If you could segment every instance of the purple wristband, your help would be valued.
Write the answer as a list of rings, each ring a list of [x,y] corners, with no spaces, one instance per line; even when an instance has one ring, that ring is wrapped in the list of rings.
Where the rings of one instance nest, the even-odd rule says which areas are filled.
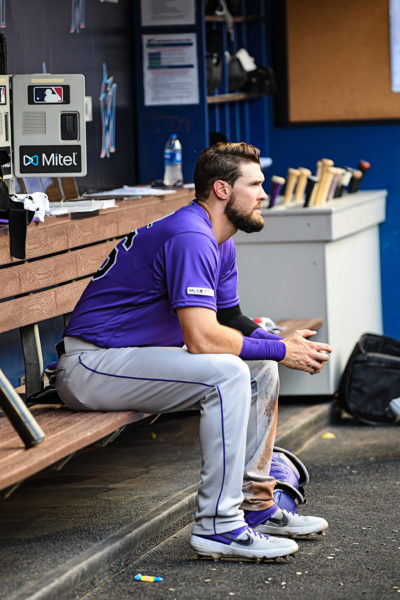
[[[273,333],[267,331],[260,327],[253,331],[249,337],[254,338],[264,339],[271,340],[281,340],[284,338]]]
[[[245,360],[274,360],[279,362],[285,357],[286,351],[286,347],[283,341],[279,340],[256,339],[244,336],[240,357]]]

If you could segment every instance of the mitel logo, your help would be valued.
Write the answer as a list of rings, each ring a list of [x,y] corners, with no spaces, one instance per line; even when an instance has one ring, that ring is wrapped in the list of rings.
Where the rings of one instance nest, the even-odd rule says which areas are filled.
[[[22,174],[29,173],[38,173],[42,174],[49,173],[81,173],[81,147],[76,145],[74,146],[20,146],[20,170]]]
[[[31,165],[38,166],[39,162],[39,156],[37,155],[32,156],[24,155],[23,158],[23,164],[24,166]]]

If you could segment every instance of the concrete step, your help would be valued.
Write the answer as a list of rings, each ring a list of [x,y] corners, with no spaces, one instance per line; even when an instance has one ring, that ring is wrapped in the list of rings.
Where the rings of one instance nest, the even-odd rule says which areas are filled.
[[[124,526],[113,530],[111,515],[103,514],[104,530],[110,535],[99,535],[97,543],[88,544],[87,535],[82,532],[82,539],[67,530],[63,534],[69,543],[82,550],[65,553],[63,561],[52,543],[52,569],[40,553],[50,552],[49,546],[37,540],[37,565],[43,564],[42,570],[19,586],[10,586],[9,592],[14,587],[13,593],[5,594],[11,600],[56,600],[78,598],[117,571],[136,559],[143,553],[193,520],[197,496],[199,464],[196,449],[198,443],[193,432],[198,426],[197,417],[189,416],[188,420],[182,419],[173,430],[172,444],[186,435],[195,446],[191,455],[185,448],[169,473],[166,469],[156,477],[151,470],[146,476],[140,473],[134,487],[135,502],[146,508],[139,518],[125,521]],[[280,408],[276,445],[299,452],[309,440],[330,422],[331,402],[312,405],[294,403],[282,404]],[[124,460],[120,454],[132,450],[132,442],[123,439],[120,444],[116,443],[114,462]],[[179,475],[185,467],[190,469],[191,485],[179,489]],[[112,492],[119,484],[125,501],[132,489],[132,484],[125,479],[112,485]],[[80,497],[80,502],[88,502],[88,510],[98,510],[99,504],[90,505],[93,495],[89,486],[86,496]],[[149,443],[148,464],[156,463],[160,459]],[[170,425],[169,420],[158,424],[158,432],[152,433],[157,439]],[[0,557],[3,567],[11,559],[0,552]],[[163,453],[166,449],[161,443],[156,451]],[[178,484],[171,485],[171,478],[175,474]],[[12,575],[16,565],[10,566],[8,574]],[[165,494],[159,494],[165,486]],[[41,494],[36,487],[35,494]],[[163,502],[159,501],[160,497],[164,498]],[[111,451],[112,446],[105,450]]]

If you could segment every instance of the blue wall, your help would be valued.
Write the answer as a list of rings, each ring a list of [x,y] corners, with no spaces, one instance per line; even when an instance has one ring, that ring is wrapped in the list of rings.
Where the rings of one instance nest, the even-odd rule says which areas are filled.
[[[271,173],[285,176],[289,167],[307,167],[314,173],[317,160],[321,158],[331,158],[337,166],[347,165],[357,167],[359,159],[368,160],[372,166],[362,182],[362,189],[388,189],[386,220],[380,227],[381,267],[384,334],[400,339],[400,124],[371,124],[310,126],[274,127],[273,122],[273,115],[271,110],[271,126],[270,133],[271,155],[273,162]]]

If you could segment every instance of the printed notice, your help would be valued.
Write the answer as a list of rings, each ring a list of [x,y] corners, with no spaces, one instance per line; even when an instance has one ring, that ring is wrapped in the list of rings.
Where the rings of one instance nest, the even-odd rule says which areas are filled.
[[[144,102],[145,106],[166,105],[199,104],[199,98],[196,34],[177,34],[143,35]]]
[[[181,25],[188,25],[195,24],[195,0],[141,0],[141,26]]]
[[[400,0],[390,0],[389,6],[390,28],[390,48],[391,70],[391,88],[393,92],[400,92]]]

